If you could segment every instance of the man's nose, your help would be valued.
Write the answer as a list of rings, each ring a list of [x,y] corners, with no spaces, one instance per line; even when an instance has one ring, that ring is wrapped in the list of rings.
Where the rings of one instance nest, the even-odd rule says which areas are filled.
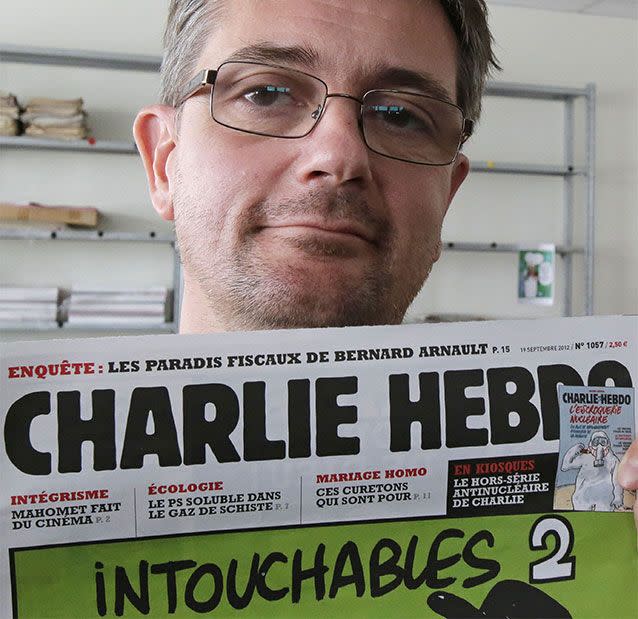
[[[318,123],[308,135],[299,142],[303,149],[299,160],[298,175],[302,182],[340,185],[350,182],[365,183],[371,179],[370,162],[370,152],[365,143],[359,122],[360,101],[353,96],[340,93],[328,95]]]

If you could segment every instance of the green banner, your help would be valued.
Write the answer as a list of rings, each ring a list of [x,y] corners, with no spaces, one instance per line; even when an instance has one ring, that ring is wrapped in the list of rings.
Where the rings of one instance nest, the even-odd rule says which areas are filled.
[[[76,544],[10,551],[15,617],[30,618],[123,616],[192,617],[204,614],[255,617],[441,617],[605,617],[638,618],[638,556],[634,523],[630,513],[559,513],[455,519],[449,518],[310,526],[236,532],[222,532],[125,541]]]

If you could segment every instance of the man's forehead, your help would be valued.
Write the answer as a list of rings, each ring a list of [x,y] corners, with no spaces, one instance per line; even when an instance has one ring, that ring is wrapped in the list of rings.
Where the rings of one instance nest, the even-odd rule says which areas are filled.
[[[220,22],[212,33],[200,60],[200,68],[213,68],[225,60],[239,59],[297,66],[315,72],[328,81],[341,76],[351,81],[381,78],[385,81],[401,83],[411,87],[423,86],[437,96],[443,96],[443,92],[434,92],[437,82],[440,88],[454,97],[456,77],[456,38],[438,0],[312,0],[233,0],[225,3]]]

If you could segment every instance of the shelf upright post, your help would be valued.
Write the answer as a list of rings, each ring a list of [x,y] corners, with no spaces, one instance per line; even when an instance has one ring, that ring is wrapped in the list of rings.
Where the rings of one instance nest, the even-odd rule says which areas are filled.
[[[596,137],[595,133],[596,113],[596,85],[590,82],[586,87],[586,131],[587,145],[586,150],[587,158],[586,162],[587,172],[586,205],[586,229],[585,252],[585,314],[591,316],[594,312],[594,300],[593,296],[594,276],[595,230],[595,159]]]
[[[568,247],[573,246],[573,228],[574,186],[573,175],[567,174],[564,179],[563,193],[564,197],[563,218],[563,244]],[[568,96],[564,103],[564,164],[569,169],[574,167],[574,99]],[[572,301],[573,297],[573,259],[572,254],[565,254],[563,264],[565,276],[564,305],[563,316],[569,316],[573,315]]]

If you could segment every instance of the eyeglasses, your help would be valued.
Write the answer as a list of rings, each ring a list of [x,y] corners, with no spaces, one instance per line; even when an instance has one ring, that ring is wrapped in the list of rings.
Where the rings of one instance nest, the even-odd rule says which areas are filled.
[[[472,133],[474,122],[465,118],[461,108],[451,103],[427,95],[390,89],[376,89],[368,91],[360,98],[344,93],[329,93],[326,83],[316,77],[294,69],[253,62],[229,61],[220,65],[217,70],[205,70],[188,84],[179,105],[198,93],[204,87],[211,86],[210,113],[216,122],[226,127],[251,134],[281,138],[300,138],[309,134],[320,120],[325,110],[328,97],[342,97],[356,101],[359,105],[359,126],[366,145],[370,150],[390,158],[412,163],[436,166],[449,165],[454,161],[462,145]]]

